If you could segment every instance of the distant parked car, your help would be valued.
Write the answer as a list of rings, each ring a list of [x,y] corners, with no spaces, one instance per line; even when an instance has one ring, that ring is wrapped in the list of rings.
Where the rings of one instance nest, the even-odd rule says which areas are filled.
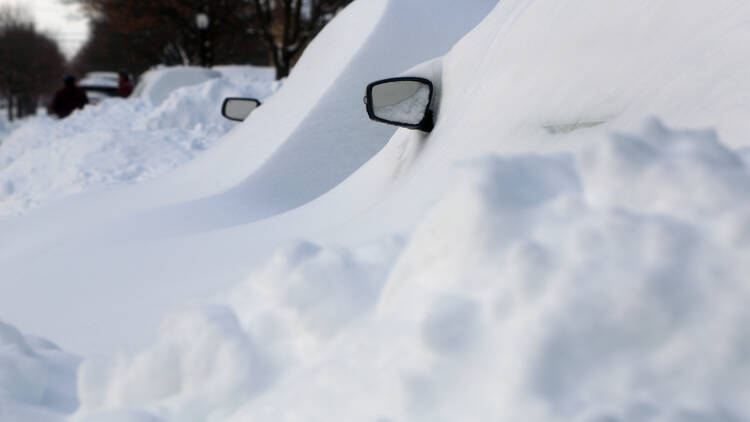
[[[78,83],[79,88],[85,91],[90,103],[93,104],[100,102],[104,99],[117,96],[119,76],[117,72],[111,72],[98,71],[87,73]]]

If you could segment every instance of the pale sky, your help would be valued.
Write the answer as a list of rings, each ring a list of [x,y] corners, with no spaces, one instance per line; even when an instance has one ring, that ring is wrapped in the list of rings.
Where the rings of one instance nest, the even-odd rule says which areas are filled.
[[[68,58],[72,57],[88,36],[87,20],[78,7],[72,0],[0,0],[0,5],[18,5],[29,10],[35,18],[37,29],[47,33],[57,40],[61,48]]]

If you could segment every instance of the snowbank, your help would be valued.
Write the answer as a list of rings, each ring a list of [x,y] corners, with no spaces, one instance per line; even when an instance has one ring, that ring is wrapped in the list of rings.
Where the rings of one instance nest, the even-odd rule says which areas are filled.
[[[750,387],[743,374],[749,369],[742,326],[750,315],[742,304],[749,299],[745,275],[749,261],[750,171],[712,132],[674,131],[653,120],[636,133],[593,136],[587,146],[573,154],[491,157],[470,165],[475,180],[444,198],[416,230],[393,273],[379,305],[378,316],[388,322],[395,316],[412,331],[403,351],[416,357],[403,363],[402,380],[406,410],[395,418],[451,420],[462,416],[469,407],[472,420],[626,420],[747,419],[750,409],[743,399]],[[716,187],[722,187],[711,195],[693,194]],[[617,186],[628,186],[627,196]]]
[[[371,123],[363,113],[362,94],[366,81],[404,70],[434,55],[443,54],[490,11],[495,0],[474,0],[467,5],[447,0],[421,0],[408,3],[378,0],[354,2],[337,16],[310,45],[281,89],[244,121],[201,156],[149,182],[72,197],[5,223],[0,219],[0,230],[7,241],[0,245],[0,262],[7,276],[1,287],[15,292],[13,298],[0,296],[0,305],[9,321],[49,337],[76,353],[111,351],[114,347],[139,348],[153,336],[152,328],[160,318],[198,297],[209,297],[243,279],[271,254],[276,245],[327,225],[327,219],[303,219],[279,226],[257,229],[247,224],[293,208],[330,189],[363,164],[385,144],[395,128]],[[59,300],[44,302],[62,317],[50,321],[21,303],[39,303],[35,293],[43,288]],[[458,13],[424,14],[427,4]],[[51,277],[71,281],[49,287]],[[109,315],[91,322],[88,314]],[[81,303],[82,295],[99,299]],[[44,249],[45,265],[36,260]],[[90,329],[85,334],[76,328],[83,324]],[[36,262],[29,270],[26,259]]]
[[[217,303],[239,320],[243,335],[255,340],[262,355],[276,357],[263,365],[277,375],[261,395],[249,388],[240,389],[244,404],[199,402],[197,417],[212,420],[478,420],[615,421],[743,420],[750,417],[746,324],[749,319],[747,273],[750,262],[750,176],[738,122],[725,120],[727,100],[705,101],[715,79],[666,57],[661,67],[645,60],[667,51],[681,57],[709,55],[728,39],[745,40],[746,32],[727,32],[736,17],[750,15],[744,3],[726,2],[723,8],[705,4],[621,2],[605,7],[596,2],[579,2],[600,19],[572,20],[550,2],[504,2],[444,59],[442,103],[435,131],[429,137],[401,130],[379,154],[336,188],[303,207],[275,218],[279,226],[326,217],[332,232],[310,234],[329,241],[324,245],[298,244],[278,252],[265,268]],[[140,408],[164,420],[178,420],[185,415],[166,407],[182,394],[174,391],[165,396],[152,395]],[[702,119],[714,119],[716,130],[672,128],[643,114],[656,112],[678,122],[699,110]],[[110,377],[110,365],[87,373],[92,386],[113,388],[133,372],[138,355],[129,360],[127,372]],[[604,119],[610,123],[559,135],[548,134],[544,124]],[[590,56],[581,40],[598,40],[605,26],[614,28],[614,40],[631,33],[629,49],[612,50],[608,42],[594,42]],[[121,407],[88,399],[82,389],[82,413],[100,421]],[[738,58],[728,56],[713,68],[716,74],[742,72],[729,65]],[[679,69],[692,89],[675,89],[666,82]],[[537,37],[540,19],[560,31],[553,37]],[[702,18],[710,22],[697,38],[683,38]],[[647,11],[653,16],[648,22],[618,20]],[[608,72],[620,52],[626,71]],[[560,54],[560,70],[541,65]],[[351,246],[341,249],[335,245],[345,239]],[[358,210],[342,218],[341,209]],[[658,37],[669,27],[667,40]],[[159,347],[144,352],[152,357]]]
[[[216,71],[204,68],[183,66],[181,67],[158,67],[143,74],[134,90],[132,96],[136,98],[141,98],[150,101],[156,105],[160,104],[168,98],[172,92],[179,88],[199,84],[220,77],[221,73]]]
[[[28,119],[6,138],[0,148],[0,216],[14,215],[76,193],[99,189],[105,186],[136,183],[152,179],[197,156],[217,143],[222,136],[237,125],[221,117],[220,110],[223,99],[229,96],[247,96],[264,99],[273,93],[278,84],[269,80],[256,80],[254,71],[244,75],[239,68],[233,73],[233,79],[215,78],[203,83],[176,89],[157,106],[136,97],[126,100],[114,98],[84,109],[63,120],[40,116]],[[158,71],[159,76],[181,72],[185,69],[170,70],[165,68]]]
[[[78,403],[75,392],[76,378],[76,371],[79,359],[62,351],[55,345],[43,339],[24,335],[14,327],[0,320],[0,420],[8,422],[39,421],[62,421],[78,407]]]
[[[255,66],[245,65],[221,65],[212,67],[212,70],[220,72],[225,77],[232,79],[243,79],[267,81],[275,79],[275,69],[271,67]]]
[[[373,307],[387,274],[402,244],[398,238],[352,251],[333,248],[326,248],[306,242],[293,242],[277,252],[269,264],[226,294],[216,305],[191,309],[169,316],[162,323],[158,344],[132,357],[121,356],[114,360],[91,359],[82,365],[78,390],[83,402],[76,416],[86,421],[106,421],[115,416],[124,417],[123,409],[137,407],[142,411],[131,420],[181,420],[185,421],[226,420],[232,412],[249,401],[273,392],[276,383],[294,366],[315,357],[320,348]],[[153,378],[154,372],[160,372],[158,383]]]
[[[392,420],[497,420],[684,420],[688,418],[745,420],[750,414],[745,398],[749,392],[746,326],[750,313],[745,304],[750,298],[745,276],[750,266],[750,169],[710,131],[671,130],[652,119],[636,132],[608,135],[602,132],[576,135],[584,146],[570,153],[489,156],[464,164],[460,181],[430,210],[406,241],[390,237],[349,250],[298,242],[278,251],[268,265],[211,307],[193,309],[166,318],[157,345],[124,361],[84,364],[79,385],[81,413],[89,421],[104,421],[133,404],[155,420]],[[697,174],[701,176],[700,189],[708,194],[695,196]],[[628,195],[622,195],[614,186],[629,186]]]
[[[65,205],[61,221],[41,211],[0,229],[16,246],[0,255],[13,297],[2,302],[4,312],[91,351],[107,341],[127,347],[148,335],[138,331],[168,312],[154,340],[136,351],[105,358],[87,356],[79,371],[77,421],[128,421],[365,420],[378,422],[416,420],[665,421],[750,419],[749,351],[750,189],[745,91],[750,58],[726,46],[749,44],[750,3],[738,0],[703,2],[626,0],[603,3],[597,0],[538,1],[505,0],[444,57],[414,70],[438,78],[441,91],[435,129],[430,135],[400,130],[375,154],[382,142],[363,120],[362,89],[369,80],[399,74],[413,65],[410,47],[432,45],[412,18],[427,16],[432,24],[453,20],[467,5],[445,1],[446,9],[416,2],[355,2],[315,41],[281,91],[210,151],[159,181]],[[72,215],[86,205],[100,211],[126,197],[147,212],[77,216],[97,227],[86,227]],[[16,304],[42,304],[61,318],[45,321]],[[353,139],[373,150],[355,153],[335,146]],[[87,336],[69,327],[86,320]],[[341,53],[328,61],[326,45]],[[548,132],[550,124],[575,129]],[[355,37],[336,37],[356,26]],[[327,76],[328,85],[307,84]],[[37,297],[41,287],[53,300]]]

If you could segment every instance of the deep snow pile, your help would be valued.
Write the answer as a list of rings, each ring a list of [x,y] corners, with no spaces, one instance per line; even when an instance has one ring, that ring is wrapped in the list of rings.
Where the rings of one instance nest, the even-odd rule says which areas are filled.
[[[220,113],[221,102],[228,96],[246,96],[265,99],[277,88],[274,81],[257,79],[257,71],[250,66],[246,72],[234,71],[231,78],[220,78],[221,73],[202,69],[196,71],[190,68],[162,68],[148,72],[141,85],[142,98],[108,99],[94,106],[88,106],[64,120],[56,120],[46,116],[39,116],[28,119],[5,139],[0,148],[0,216],[13,215],[72,194],[111,185],[141,182],[156,177],[191,159],[212,146],[236,124],[223,118]],[[202,75],[208,72],[215,77],[196,83],[193,79],[181,80],[184,76]],[[150,97],[158,97],[158,101],[151,101]]]
[[[0,288],[13,294],[0,295],[0,305],[5,319],[31,333],[49,338],[65,349],[77,353],[110,353],[119,347],[134,351],[150,342],[155,334],[153,328],[164,315],[237,284],[269,257],[280,243],[315,233],[352,218],[378,198],[371,183],[357,183],[356,194],[325,208],[317,215],[290,220],[265,218],[300,205],[335,187],[387,143],[395,128],[371,123],[363,112],[362,90],[367,81],[397,74],[423,61],[443,54],[490,11],[496,0],[477,0],[460,4],[450,0],[422,0],[411,2],[377,0],[355,2],[339,14],[308,47],[284,85],[248,118],[200,156],[154,180],[71,197],[14,219],[0,220],[0,265],[5,273]],[[427,4],[437,7],[440,13],[424,14]],[[38,309],[58,316],[48,319]],[[50,284],[51,279],[66,281]]]
[[[182,87],[201,84],[207,81],[221,77],[221,73],[214,70],[198,67],[192,67],[187,66],[178,68],[158,67],[150,70],[142,75],[138,84],[131,95],[136,98],[142,98],[154,104],[158,105],[165,101],[175,90]]]
[[[750,419],[750,347],[747,273],[750,269],[750,176],[746,96],[750,57],[726,46],[750,44],[750,4],[740,0],[694,1],[504,0],[445,56],[410,71],[433,79],[440,90],[435,131],[428,135],[400,130],[359,169],[364,152],[339,156],[353,172],[347,178],[321,167],[334,161],[337,145],[361,129],[369,151],[376,149],[379,134],[349,115],[347,97],[360,98],[370,72],[368,56],[394,46],[382,41],[333,58],[342,86],[302,88],[325,68],[320,51],[346,28],[373,29],[373,36],[415,30],[414,20],[396,18],[436,0],[379,2],[357,1],[311,47],[284,88],[219,145],[160,181],[81,201],[96,211],[120,198],[140,200],[86,226],[70,216],[60,221],[42,210],[2,230],[18,247],[0,252],[0,262],[14,281],[16,301],[34,300],[33,287],[48,287],[56,300],[37,299],[35,304],[61,310],[58,301],[81,294],[100,301],[81,300],[69,321],[100,311],[86,329],[107,336],[106,327],[125,338],[136,322],[154,321],[153,306],[168,311],[153,342],[134,353],[85,357],[77,376],[79,408],[72,420],[145,422],[150,421],[468,420],[597,421],[730,421]],[[82,338],[59,318],[44,325],[27,314],[27,324]],[[458,10],[421,7],[437,19],[458,16]],[[277,116],[295,127],[273,128],[269,120],[285,109],[292,113]],[[258,190],[258,181],[278,180],[280,192]],[[197,176],[213,168],[227,171],[201,183]],[[43,283],[53,272],[69,284]],[[195,191],[171,191],[186,180]],[[54,233],[42,235],[28,227],[38,224]],[[5,312],[24,317],[7,299]],[[580,128],[571,132],[545,130],[551,126]],[[63,213],[81,209],[67,203]],[[366,17],[380,18],[380,28]],[[302,185],[306,195],[293,196]]]
[[[745,304],[750,297],[744,277],[750,263],[750,170],[733,151],[720,143],[711,131],[670,131],[654,119],[634,133],[578,135],[584,146],[574,153],[491,157],[466,164],[462,180],[428,214],[405,245],[399,239],[386,239],[351,250],[300,242],[279,250],[273,260],[214,306],[189,309],[165,319],[159,344],[131,358],[120,357],[111,363],[92,359],[83,365],[78,379],[82,413],[103,408],[124,409],[85,420],[248,420],[272,417],[276,420],[361,419],[370,420],[474,419],[575,420],[744,420],[747,416],[748,373],[746,324],[750,316]],[[693,195],[698,174],[706,195]],[[633,186],[624,197],[611,186]]]
[[[75,410],[78,406],[75,390],[76,380],[76,369],[80,360],[62,351],[55,345],[43,339],[24,335],[14,327],[0,320],[0,421],[62,421],[65,415]]]
[[[279,250],[269,264],[212,306],[186,310],[164,320],[158,344],[128,359],[86,361],[81,368],[79,382],[80,413],[138,407],[140,414],[121,410],[85,420],[102,420],[127,414],[134,420],[282,420],[489,420],[628,420],[632,421],[745,420],[750,414],[746,399],[750,389],[746,303],[750,298],[745,276],[750,267],[750,168],[711,131],[672,131],[653,119],[636,132],[606,135],[600,132],[575,136],[583,146],[569,153],[491,156],[465,163],[461,180],[430,210],[408,239],[387,238],[351,249],[300,242]]]

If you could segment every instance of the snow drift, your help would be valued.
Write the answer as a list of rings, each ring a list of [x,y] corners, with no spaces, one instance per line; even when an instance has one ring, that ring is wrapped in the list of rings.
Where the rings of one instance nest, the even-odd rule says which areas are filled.
[[[182,67],[178,69],[166,68],[154,68],[144,74],[138,84],[135,88],[132,95],[137,98],[142,98],[156,105],[158,105],[165,101],[174,90],[187,86],[196,85],[221,76],[221,73],[210,69],[191,67]]]
[[[158,91],[169,96],[157,106],[145,99],[132,98],[128,100],[109,98],[95,106],[88,106],[63,120],[56,120],[46,116],[31,117],[17,130],[10,133],[0,149],[0,216],[17,215],[76,193],[100,189],[106,186],[137,183],[153,179],[194,158],[217,143],[220,138],[236,125],[220,116],[220,109],[223,99],[228,96],[247,96],[264,99],[274,92],[278,84],[270,80],[257,80],[257,69],[234,70],[231,77],[215,78],[205,83],[190,86],[191,78],[181,82],[185,68],[162,68],[154,72],[171,81],[172,92],[147,76],[145,92]]]
[[[54,344],[43,339],[24,335],[12,326],[0,321],[0,418],[4,421],[62,421],[66,415],[75,410],[78,406],[75,390],[76,380],[76,370],[80,360],[62,351]]]
[[[84,252],[105,263],[84,269],[107,280],[110,298],[92,284],[79,283],[108,305],[107,313],[87,302],[78,318],[93,313],[106,321],[91,332],[128,331],[114,316],[131,317],[144,326],[158,314],[133,317],[177,297],[184,305],[163,319],[157,338],[136,352],[85,358],[77,375],[79,407],[73,419],[88,421],[402,420],[679,421],[729,421],[750,419],[748,346],[750,245],[750,169],[748,161],[746,81],[750,60],[733,47],[750,42],[750,4],[736,0],[705,2],[627,0],[602,3],[596,0],[540,1],[504,0],[445,56],[411,71],[437,79],[441,90],[435,130],[429,135],[400,130],[371,158],[340,181],[316,159],[285,169],[276,158],[297,164],[295,151],[312,158],[337,156],[309,149],[289,127],[271,133],[259,144],[242,144],[240,138],[259,137],[278,103],[307,93],[291,79],[281,91],[214,149],[160,181],[136,187],[140,193],[115,193],[95,199],[136,198],[155,204],[146,194],[213,168],[216,180],[196,181],[196,192],[171,192],[159,203],[171,205],[138,218],[126,215],[134,248],[93,240],[112,233],[98,230],[64,243],[66,255],[36,238],[3,264],[15,280],[43,280],[45,272],[28,264],[44,245],[44,263],[77,274],[58,261]],[[321,191],[317,197],[268,197],[250,186],[278,175],[281,186],[307,174],[321,177],[303,185]],[[358,1],[317,40],[320,49],[336,34],[385,3]],[[218,208],[197,215],[217,222],[194,224],[179,214],[184,199],[200,199]],[[185,233],[143,241],[138,235],[177,215]],[[324,69],[311,50],[295,71],[301,80],[309,69]],[[338,119],[311,115],[298,125],[316,125],[341,128]],[[159,299],[135,307],[126,290],[144,291]],[[264,213],[244,215],[249,197],[271,206]],[[58,333],[72,332],[26,316],[25,324]],[[390,21],[405,40],[415,25],[406,19]],[[381,21],[414,4],[388,2]],[[112,272],[121,260],[142,265],[123,276]],[[249,173],[227,158],[229,149],[248,161]],[[457,10],[428,8],[430,14],[455,17]],[[41,211],[22,222],[52,222]],[[18,239],[30,229],[22,227],[9,232]],[[547,131],[550,124],[578,130]],[[392,77],[417,63],[404,64]]]
[[[268,264],[211,306],[187,310],[165,320],[158,343],[128,359],[111,362],[92,360],[82,365],[79,381],[80,413],[92,421],[127,415],[132,404],[154,420],[247,420],[272,418],[286,421],[336,419],[396,420],[512,419],[537,420],[743,420],[749,410],[743,399],[748,392],[745,325],[750,316],[744,304],[750,296],[745,280],[750,250],[750,168],[711,131],[670,130],[657,120],[647,120],[636,131],[609,135],[601,131],[576,135],[583,147],[564,153],[501,156],[492,155],[462,164],[461,176],[407,237],[387,237],[352,248],[295,242],[278,251]],[[697,175],[708,194],[693,195]],[[614,186],[629,186],[626,196],[610,189]]]
[[[162,316],[199,297],[207,297],[244,279],[279,243],[328,224],[324,221],[301,220],[281,228],[254,228],[249,223],[314,199],[310,195],[324,193],[360,166],[385,144],[395,129],[371,123],[362,112],[362,92],[365,81],[397,72],[443,52],[481,20],[494,4],[494,0],[476,0],[462,6],[447,0],[440,3],[446,10],[462,11],[458,17],[446,12],[424,15],[425,1],[407,3],[380,0],[356,2],[346,9],[312,42],[283,87],[249,117],[198,158],[154,181],[70,198],[5,224],[0,219],[0,230],[8,243],[0,244],[0,260],[7,274],[3,288],[17,293],[0,298],[0,306],[9,321],[33,332],[53,339],[66,349],[96,351],[143,343],[153,335],[150,329]],[[54,310],[60,317],[52,322],[40,316],[28,303]],[[55,300],[39,299],[36,292],[44,290]],[[64,279],[70,282],[49,284],[49,279]],[[99,298],[81,304],[80,296]],[[91,321],[92,313],[109,317]],[[44,265],[36,261],[44,249]],[[81,325],[88,327],[85,336],[80,330]],[[179,115],[182,105],[173,110]]]

